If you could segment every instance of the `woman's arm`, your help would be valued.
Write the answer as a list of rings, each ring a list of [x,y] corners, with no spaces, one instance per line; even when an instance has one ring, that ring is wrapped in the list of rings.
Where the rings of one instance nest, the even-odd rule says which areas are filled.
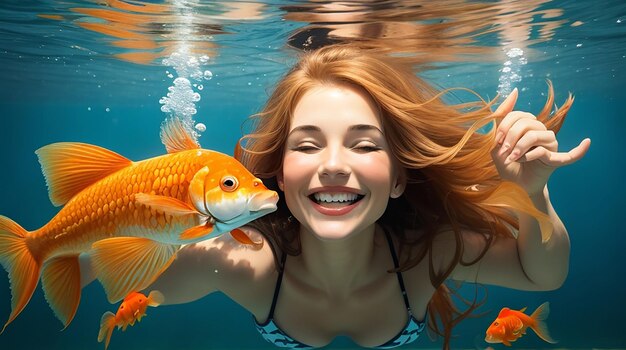
[[[554,132],[547,129],[545,125],[532,114],[513,110],[517,97],[517,89],[498,107],[494,115],[504,117],[496,129],[496,143],[492,150],[492,159],[501,179],[515,183],[524,189],[537,209],[548,215],[554,229],[552,235],[542,242],[542,234],[536,219],[522,212],[518,212],[519,224],[518,238],[496,238],[485,255],[478,263],[468,267],[458,266],[450,277],[462,280],[493,284],[522,289],[546,290],[558,288],[565,280],[568,270],[570,245],[567,231],[551,204],[547,187],[548,179],[557,168],[571,164],[581,159],[590,147],[590,139],[585,139],[579,145],[568,152],[558,152],[558,143]],[[463,233],[464,246],[463,261],[473,261],[485,248],[485,240],[478,234],[467,231]],[[442,246],[450,248],[451,243],[445,238]]]
[[[458,265],[453,271],[450,278],[457,280],[496,285],[524,290],[552,290],[561,286],[567,276],[569,263],[570,244],[567,231],[551,204],[547,186],[541,194],[531,198],[536,208],[549,215],[554,231],[548,240],[543,242],[540,228],[535,218],[523,213],[519,213],[519,231],[517,239],[505,237],[497,237],[481,260],[477,263],[469,266]],[[486,242],[482,235],[465,229],[462,233],[464,244],[463,261],[474,261],[486,247]],[[442,235],[435,247],[445,258],[441,263],[450,262],[456,245],[452,232]]]
[[[271,294],[276,272],[274,256],[270,245],[257,230],[247,227],[241,229],[255,242],[263,242],[262,247],[255,247],[243,244],[234,239],[230,234],[225,234],[213,239],[185,246],[178,252],[176,260],[170,266],[147,290],[159,290],[165,296],[165,304],[178,304],[194,301],[216,291],[222,292],[253,313],[258,304],[267,301],[264,295],[265,288]]]
[[[165,297],[165,304],[177,304],[189,302],[199,299],[215,291],[221,291],[240,304],[249,309],[253,309],[257,303],[262,303],[266,301],[263,295],[259,296],[267,285],[271,294],[273,283],[276,273],[273,253],[269,244],[258,231],[244,226],[242,230],[255,242],[264,242],[260,248],[245,245],[237,241],[229,234],[224,234],[215,238],[182,247],[178,252],[174,261],[146,291],[159,290]],[[82,285],[85,286],[95,279],[88,256],[82,255],[80,260]]]
[[[537,221],[532,217],[524,213],[519,213],[519,235],[517,241],[517,248],[520,261],[525,274],[534,285],[543,289],[555,289],[561,286],[568,274],[570,247],[570,242],[567,230],[554,209],[551,203],[547,186],[546,185],[541,193],[531,197],[532,201],[536,208],[549,216],[554,229],[552,234],[548,240],[542,243],[542,235]]]

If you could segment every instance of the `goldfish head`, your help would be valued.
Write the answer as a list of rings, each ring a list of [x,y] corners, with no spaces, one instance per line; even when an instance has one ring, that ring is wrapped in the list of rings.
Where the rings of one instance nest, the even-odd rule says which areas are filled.
[[[138,318],[141,318],[146,311],[148,304],[148,298],[141,293],[137,292],[132,292],[127,295],[121,304],[118,310],[117,315],[123,320],[130,322]]]
[[[209,222],[217,227],[216,233],[222,233],[241,226],[253,220],[276,210],[279,195],[274,191],[267,189],[261,181],[252,174],[240,163],[233,158],[223,155],[218,167],[215,161],[211,163],[211,167],[205,166],[196,173],[191,181],[189,188],[190,201],[194,206]]]
[[[501,343],[505,336],[506,332],[506,328],[504,324],[500,318],[496,318],[496,320],[487,328],[485,340],[488,343]]]

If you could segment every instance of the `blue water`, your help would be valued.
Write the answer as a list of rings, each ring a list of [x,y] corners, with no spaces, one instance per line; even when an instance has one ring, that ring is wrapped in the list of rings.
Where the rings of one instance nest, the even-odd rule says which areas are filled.
[[[487,98],[516,86],[521,92],[517,108],[536,113],[542,108],[547,79],[553,80],[559,105],[571,91],[577,98],[558,137],[560,150],[569,150],[587,136],[593,141],[586,158],[554,173],[549,183],[552,202],[569,231],[572,244],[570,273],[563,287],[553,292],[523,292],[489,286],[487,316],[467,319],[456,328],[452,348],[484,349],[483,332],[502,307],[533,309],[545,301],[552,303],[548,326],[558,346],[547,345],[530,332],[513,345],[518,348],[626,348],[623,321],[626,305],[623,219],[625,191],[626,114],[622,103],[626,100],[626,3],[622,1],[501,1],[479,2],[441,1],[434,7],[427,1],[386,1],[349,9],[330,1],[271,1],[260,3],[198,1],[128,2],[122,4],[140,6],[145,10],[120,8],[119,2],[92,1],[4,1],[0,5],[0,213],[32,230],[46,223],[59,210],[50,203],[34,150],[56,141],[78,141],[104,146],[136,161],[165,153],[158,136],[160,123],[167,115],[159,102],[179,74],[161,61],[179,46],[186,45],[211,58],[200,69],[212,72],[212,79],[191,82],[203,85],[193,118],[207,127],[200,140],[203,147],[230,153],[241,134],[241,122],[260,109],[278,77],[288,69],[298,51],[287,47],[309,28],[328,26],[344,29],[355,23],[382,23],[392,7],[412,14],[395,20],[414,27],[420,40],[411,41],[402,35],[392,41],[423,55],[430,67],[422,74],[439,88],[468,86]],[[223,295],[215,294],[190,304],[150,309],[145,320],[125,332],[115,331],[109,349],[271,349],[255,331],[250,315]],[[96,349],[104,347],[95,341],[102,312],[117,310],[117,305],[109,305],[99,284],[93,283],[83,290],[80,308],[70,326],[63,331],[38,288],[27,307],[0,337],[0,349]],[[9,279],[0,273],[0,322],[10,314]],[[145,15],[148,5],[164,5],[143,24],[138,16],[126,21],[121,14]],[[495,6],[506,11],[483,10],[490,15],[484,18],[469,10],[476,4]],[[523,49],[523,57],[506,57],[505,41]],[[441,347],[424,336],[410,347],[421,348]],[[109,10],[119,15],[113,19],[76,9]],[[348,339],[337,339],[329,348],[356,348]],[[96,31],[88,24],[108,24],[117,31]],[[128,59],[127,53],[143,53],[149,60]],[[433,34],[425,29],[441,28],[442,24],[451,25]],[[335,20],[328,14],[353,15]],[[247,9],[245,16],[232,9]],[[369,37],[366,30],[355,36]],[[312,12],[298,17],[307,8]]]

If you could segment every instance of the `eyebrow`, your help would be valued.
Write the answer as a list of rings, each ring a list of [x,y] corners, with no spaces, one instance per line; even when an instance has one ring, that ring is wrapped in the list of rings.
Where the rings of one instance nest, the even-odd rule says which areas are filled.
[[[348,131],[365,131],[372,130],[377,131],[381,134],[383,134],[382,130],[377,127],[373,125],[367,124],[356,124],[358,125],[353,125],[349,127]],[[307,132],[321,132],[320,128],[314,125],[303,125],[294,128],[289,134],[288,137],[292,134],[300,131]]]

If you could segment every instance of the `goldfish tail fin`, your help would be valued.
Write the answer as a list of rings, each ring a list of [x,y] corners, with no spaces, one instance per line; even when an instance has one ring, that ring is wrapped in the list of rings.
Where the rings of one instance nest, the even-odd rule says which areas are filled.
[[[40,264],[30,250],[26,242],[28,231],[7,217],[0,216],[0,264],[7,270],[9,277],[12,296],[11,301],[12,310],[8,320],[0,332],[0,335],[5,329],[19,314],[25,307],[29,301],[37,285],[40,271]]]
[[[56,316],[64,325],[64,330],[72,320],[77,310],[80,301],[81,291],[80,270],[78,256],[68,256],[55,258],[45,263],[42,272],[42,286],[45,297]]]
[[[164,297],[162,293],[157,290],[156,290],[149,292],[148,298],[149,302],[148,303],[149,306],[154,307],[161,305],[164,301]]]
[[[535,324],[531,326],[531,327],[540,338],[549,343],[554,344],[558,342],[551,338],[545,321],[549,315],[550,310],[549,307],[549,302],[545,302],[536,309],[530,317],[535,321]]]
[[[98,342],[105,341],[105,350],[108,348],[110,341],[111,336],[113,331],[115,327],[115,315],[111,312],[106,311],[102,316],[100,324],[100,328],[98,336]]]

